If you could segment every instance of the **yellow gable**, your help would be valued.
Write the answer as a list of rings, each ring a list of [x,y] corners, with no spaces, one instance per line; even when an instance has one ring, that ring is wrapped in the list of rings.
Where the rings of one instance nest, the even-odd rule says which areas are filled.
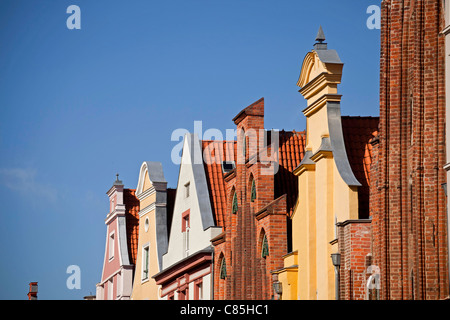
[[[153,186],[152,183],[149,178],[149,175],[146,173],[145,175],[143,187],[143,192],[149,189]]]

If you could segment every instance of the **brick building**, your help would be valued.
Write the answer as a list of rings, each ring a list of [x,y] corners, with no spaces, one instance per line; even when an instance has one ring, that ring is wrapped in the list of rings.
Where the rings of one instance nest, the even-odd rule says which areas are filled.
[[[358,219],[351,219],[337,223],[337,240],[341,257],[340,271],[339,300],[364,300],[377,298],[376,284],[372,284],[370,288],[366,288],[369,281],[376,276],[378,281],[378,268],[372,265],[372,243],[373,239],[372,228],[372,222],[369,216],[370,187],[374,177],[371,167],[373,159],[373,147],[370,141],[377,140],[379,119],[374,117],[350,117],[342,116],[342,123],[345,146],[351,168],[357,179],[362,185],[358,188]]]
[[[227,162],[222,164],[205,159],[210,164],[205,166],[217,224],[223,227],[223,232],[211,240],[214,247],[214,299],[270,299],[274,297],[271,272],[283,266],[283,255],[289,252],[290,229],[288,216],[292,213],[298,193],[297,179],[292,172],[304,156],[304,132],[272,132],[264,130],[264,99],[260,99],[240,112],[233,120],[237,128],[237,141],[218,145],[214,152],[223,151],[222,159]],[[204,148],[215,145],[210,142],[204,142]],[[213,154],[209,151],[203,154],[207,156]]]
[[[370,205],[372,221],[373,242],[372,263],[380,270],[380,299],[441,299],[448,296],[448,257],[446,195],[442,186],[446,181],[445,166],[445,38],[439,34],[445,27],[443,1],[431,0],[383,0],[382,5],[380,104],[379,138],[373,141],[374,151]]]
[[[446,85],[446,141],[450,141],[450,83],[449,79],[450,75],[450,0],[444,0],[445,16],[445,27],[442,31],[442,34],[445,38],[445,53],[446,69],[445,71]],[[450,249],[450,223],[448,223],[450,220],[450,199],[446,193],[447,197],[447,236],[448,246]],[[450,178],[450,145],[448,142],[446,146],[447,156],[447,162],[444,168],[447,172],[447,182]],[[448,264],[449,266],[449,275],[450,273],[450,254],[449,256]],[[444,184],[445,190],[447,190],[447,183]]]

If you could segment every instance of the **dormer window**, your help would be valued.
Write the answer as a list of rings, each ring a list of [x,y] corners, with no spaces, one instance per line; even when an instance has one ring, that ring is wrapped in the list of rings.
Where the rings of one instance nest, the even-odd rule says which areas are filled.
[[[235,162],[233,161],[223,161],[222,164],[222,170],[224,174],[225,172],[225,174],[235,169]]]

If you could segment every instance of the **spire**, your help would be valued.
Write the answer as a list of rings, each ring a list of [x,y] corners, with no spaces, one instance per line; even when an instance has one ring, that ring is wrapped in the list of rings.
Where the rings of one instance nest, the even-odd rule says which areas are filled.
[[[319,42],[320,43],[322,43],[326,39],[321,25],[320,24],[319,29],[315,40]]]
[[[314,49],[317,50],[327,50],[327,44],[323,42],[326,40],[325,35],[323,31],[322,27],[320,24],[319,29],[316,38],[316,42],[314,45]]]

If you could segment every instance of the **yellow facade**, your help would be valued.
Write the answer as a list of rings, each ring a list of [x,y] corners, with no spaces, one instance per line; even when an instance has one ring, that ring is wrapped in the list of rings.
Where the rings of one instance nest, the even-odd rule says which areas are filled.
[[[135,270],[133,287],[131,299],[136,300],[158,300],[160,293],[160,286],[157,285],[155,279],[151,277],[160,272],[160,267],[161,253],[158,253],[158,242],[161,247],[161,240],[157,238],[157,220],[156,216],[158,208],[160,208],[166,204],[157,203],[158,193],[166,193],[166,189],[164,184],[156,187],[152,182],[145,162],[143,163],[140,174],[138,187],[136,191],[136,195],[140,201],[139,226],[139,232],[138,249]],[[144,266],[148,259],[148,272],[143,272]],[[148,258],[146,260],[144,250],[148,250]]]
[[[297,85],[301,88],[299,91],[307,101],[307,106],[303,111],[307,121],[306,154],[301,164],[294,172],[298,177],[299,191],[297,202],[292,219],[292,243],[295,260],[289,255],[285,256],[284,268],[276,272],[283,289],[282,299],[319,300],[335,300],[335,271],[330,254],[337,252],[335,224],[340,221],[358,218],[358,182],[351,171],[345,152],[340,119],[340,95],[338,95],[337,86],[341,80],[343,64],[334,50],[328,50],[325,44],[321,44],[305,56]]]

